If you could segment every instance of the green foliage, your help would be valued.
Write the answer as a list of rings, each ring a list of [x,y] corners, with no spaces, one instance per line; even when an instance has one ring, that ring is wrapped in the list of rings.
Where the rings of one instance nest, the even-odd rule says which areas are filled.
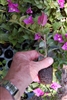
[[[0,4],[4,5],[3,6],[7,4],[7,1],[5,0],[0,0]]]
[[[0,41],[0,42],[4,41],[2,42],[6,41],[10,42],[15,46],[17,45],[19,40],[17,39],[19,38],[22,44],[22,41],[25,39],[34,39],[33,35],[37,32],[41,32],[43,34],[45,33],[46,34],[50,32],[50,28],[52,27],[54,31],[55,32],[60,31],[58,32],[62,32],[62,34],[66,34],[65,33],[67,30],[66,28],[67,24],[64,24],[61,22],[62,17],[63,18],[67,16],[62,16],[64,15],[60,12],[60,8],[56,0],[48,0],[50,1],[46,0],[47,1],[43,0],[19,0],[20,1],[16,0],[18,1],[13,0],[12,2],[18,3],[19,7],[20,13],[9,13],[8,10],[8,5],[7,1],[3,0],[0,0],[0,23],[1,21],[0,28],[0,34],[2,33]],[[25,14],[27,9],[30,7],[32,7],[32,9],[34,12],[35,17],[33,18],[35,22],[35,23],[31,25],[27,25],[25,26],[23,22],[23,20],[27,17],[29,16]],[[48,15],[48,22],[45,27],[41,28],[43,27],[38,26],[37,21],[38,16],[42,14],[41,13],[42,11]],[[67,4],[66,3],[64,9],[65,13],[66,13]],[[6,31],[8,34],[5,35]],[[23,14],[25,16],[22,16],[22,12]],[[22,36],[20,35],[19,37],[19,34],[22,34]],[[61,30],[58,29],[61,27]],[[62,26],[63,25],[63,28]]]
[[[34,81],[31,85],[30,83],[30,88],[31,86],[32,90],[38,88],[39,87],[39,83],[35,82]]]

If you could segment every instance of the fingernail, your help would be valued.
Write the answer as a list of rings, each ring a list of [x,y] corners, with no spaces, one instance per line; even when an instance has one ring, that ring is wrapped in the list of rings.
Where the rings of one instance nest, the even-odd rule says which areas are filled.
[[[51,64],[53,63],[53,59],[49,57],[48,59],[48,63]]]

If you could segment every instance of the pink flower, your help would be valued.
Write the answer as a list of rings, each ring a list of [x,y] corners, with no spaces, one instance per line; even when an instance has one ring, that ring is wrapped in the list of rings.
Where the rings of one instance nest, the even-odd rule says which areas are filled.
[[[61,9],[62,8],[64,7],[65,0],[58,0],[58,5],[59,3]]]
[[[66,41],[62,47],[63,50],[67,50],[67,43]]]
[[[9,8],[8,12],[20,12],[18,8],[18,4],[12,3],[11,0],[7,0],[8,4],[8,8]]]
[[[31,24],[35,23],[34,22],[32,16],[29,16],[29,17],[23,20],[23,21],[26,25]]]
[[[42,26],[44,26],[47,22],[47,15],[43,13],[42,14],[42,15],[38,17],[38,24]]]
[[[54,40],[60,42],[58,43],[63,43],[64,41],[61,34],[56,33],[54,36]]]
[[[32,91],[35,93],[39,98],[39,96],[43,96],[44,94],[44,92],[39,88],[36,89]]]
[[[7,0],[7,2],[11,2],[11,0]]]
[[[66,39],[67,37],[67,32],[65,35]]]
[[[40,33],[36,33],[35,36],[35,40],[37,40],[41,39],[41,37]]]
[[[51,88],[57,91],[59,87],[60,89],[61,87],[61,85],[57,84],[59,83],[53,82],[50,87]]]
[[[32,14],[33,12],[31,8],[31,7],[27,9],[26,13],[28,14]]]

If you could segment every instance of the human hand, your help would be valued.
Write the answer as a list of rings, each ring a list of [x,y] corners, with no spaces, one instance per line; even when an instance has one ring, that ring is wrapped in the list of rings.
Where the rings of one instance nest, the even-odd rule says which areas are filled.
[[[46,68],[52,64],[53,63],[53,59],[50,57],[48,57],[41,61],[36,62],[33,60],[36,60],[41,54],[34,50],[30,51],[20,52],[18,52],[14,55],[12,63],[10,68],[5,78],[6,80],[10,80],[13,84],[14,82],[14,84],[20,91],[21,96],[27,86],[34,80],[38,73],[38,71],[44,68]]]

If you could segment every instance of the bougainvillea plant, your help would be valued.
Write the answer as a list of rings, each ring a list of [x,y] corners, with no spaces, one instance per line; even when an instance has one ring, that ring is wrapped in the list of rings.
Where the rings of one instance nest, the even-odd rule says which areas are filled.
[[[45,56],[44,50],[46,47],[49,55],[50,56],[54,58],[54,62],[53,65],[54,71],[56,76],[60,83],[61,75],[61,71],[63,64],[67,64],[67,0],[0,0],[0,43],[2,43],[3,44],[8,42],[13,45],[12,46],[18,50],[26,50],[35,49],[44,54]],[[47,47],[43,44],[44,34],[46,37],[46,41]],[[53,85],[52,84],[53,89],[57,90],[56,88],[57,84],[56,83],[55,85],[53,81]],[[40,91],[40,88],[37,90]],[[58,87],[62,87],[60,86],[58,85]],[[23,46],[26,45],[25,47]]]

